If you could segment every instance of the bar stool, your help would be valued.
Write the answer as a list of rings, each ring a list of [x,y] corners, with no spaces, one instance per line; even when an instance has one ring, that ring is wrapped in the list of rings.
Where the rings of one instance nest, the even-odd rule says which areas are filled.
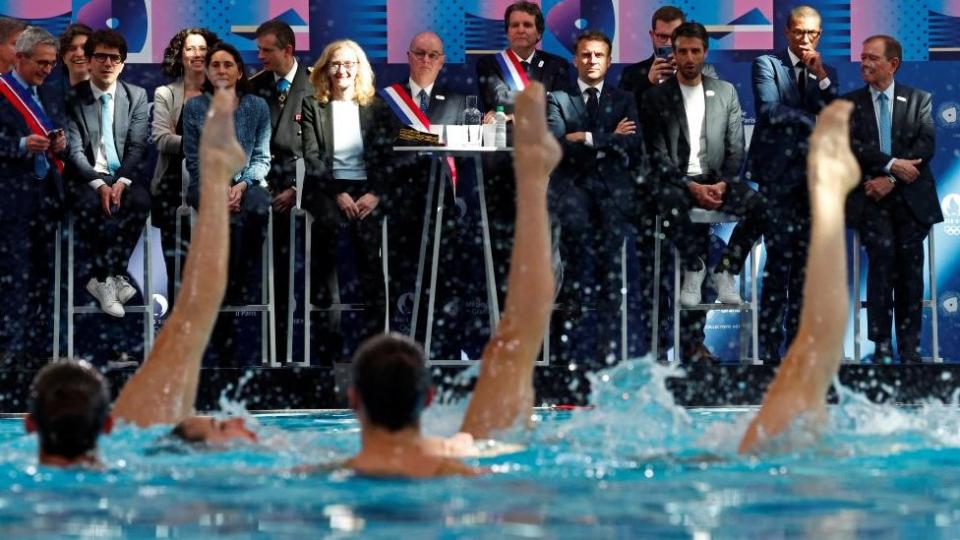
[[[262,251],[263,255],[261,278],[261,304],[223,305],[219,308],[219,313],[260,313],[265,315],[261,320],[261,352],[262,364],[272,367],[280,367],[279,361],[276,357],[276,312],[275,295],[273,275],[274,271],[273,254],[273,210],[269,207],[267,229]],[[177,221],[175,233],[177,246],[181,244],[182,237],[181,216],[190,216],[191,229],[195,224],[197,212],[187,204],[186,195],[190,180],[190,176],[184,159],[182,167],[182,175],[181,206],[176,210]],[[179,292],[181,267],[180,260],[180,251],[175,255],[175,294]]]
[[[681,266],[678,249],[674,248],[673,327],[674,362],[680,361],[680,311],[693,310],[708,311],[719,310],[736,311],[740,312],[740,329],[741,363],[749,365],[761,365],[758,355],[758,334],[759,298],[757,288],[757,277],[759,272],[760,244],[756,241],[749,255],[749,264],[750,290],[749,301],[738,304],[702,303],[692,307],[684,307],[680,305],[679,297],[681,288]],[[661,217],[657,216],[655,226],[654,269],[654,292],[652,312],[651,353],[657,358],[659,344],[659,295],[661,248]],[[742,219],[736,216],[716,211],[694,208],[689,212],[689,218],[693,223],[708,224],[738,222]],[[740,272],[740,297],[746,297],[747,266]],[[752,351],[752,355],[743,354],[748,350]]]
[[[124,311],[128,313],[140,313],[143,317],[144,351],[144,361],[148,355],[153,345],[155,330],[155,314],[153,304],[151,231],[152,225],[151,217],[148,215],[143,231],[141,240],[144,246],[143,264],[144,268],[144,286],[142,292],[144,304],[138,305],[124,305]],[[66,230],[67,252],[67,296],[66,307],[67,329],[67,357],[74,357],[75,315],[80,314],[102,313],[99,307],[94,305],[75,306],[74,244],[75,230],[73,213],[68,218]],[[60,304],[59,293],[62,280],[61,271],[62,243],[64,238],[62,226],[58,225],[56,234],[55,251],[55,263],[56,267],[54,279],[55,294],[54,309],[53,356],[58,359],[60,353]]]
[[[932,226],[927,238],[927,256],[928,276],[930,287],[930,297],[922,300],[922,308],[927,308],[931,310],[931,339],[932,357],[924,357],[922,361],[932,363],[942,363],[944,359],[939,356],[937,288],[937,276],[935,262],[935,237]],[[854,353],[852,359],[844,358],[845,362],[857,364],[861,363],[861,352],[864,338],[861,332],[861,310],[867,308],[867,302],[861,299],[861,281],[860,277],[861,257],[860,259],[861,245],[858,232],[854,230],[852,262],[853,270],[853,324],[854,332],[853,343]]]

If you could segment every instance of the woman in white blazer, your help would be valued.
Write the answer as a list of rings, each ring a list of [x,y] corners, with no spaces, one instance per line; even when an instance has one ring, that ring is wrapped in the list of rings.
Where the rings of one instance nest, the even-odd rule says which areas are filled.
[[[157,87],[155,91],[152,130],[152,142],[157,146],[158,156],[155,172],[151,184],[153,225],[161,229],[161,241],[167,273],[167,296],[171,309],[174,299],[175,258],[179,249],[181,256],[185,253],[188,242],[188,223],[183,223],[181,243],[178,247],[176,236],[176,210],[181,205],[183,180],[182,167],[184,156],[182,145],[182,111],[185,101],[201,94],[205,78],[205,60],[207,49],[220,40],[216,34],[204,28],[186,28],[174,35],[165,50],[161,71],[174,82]]]

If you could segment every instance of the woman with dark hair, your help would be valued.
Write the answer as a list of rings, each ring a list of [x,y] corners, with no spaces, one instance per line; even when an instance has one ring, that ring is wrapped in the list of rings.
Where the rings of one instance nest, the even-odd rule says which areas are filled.
[[[392,116],[384,102],[376,96],[373,72],[366,55],[358,44],[350,40],[340,40],[329,44],[314,65],[311,78],[316,94],[305,99],[303,105],[303,148],[306,170],[302,205],[315,217],[313,256],[314,283],[330,283],[336,267],[336,232],[342,222],[351,232],[360,300],[365,306],[357,343],[384,330],[385,302],[384,278],[380,259],[383,212],[379,201],[389,182],[389,164],[393,134],[390,130]]]
[[[195,208],[199,206],[200,176],[198,150],[201,130],[211,103],[214,86],[234,96],[237,106],[234,115],[236,135],[245,154],[246,162],[232,181],[225,204],[229,207],[231,220],[229,281],[225,299],[227,305],[260,304],[262,247],[265,238],[271,198],[267,189],[266,176],[270,168],[271,117],[267,103],[261,98],[253,94],[239,50],[224,42],[220,42],[209,48],[205,59],[206,77],[203,93],[185,103],[183,113],[183,147],[190,178],[186,201]],[[221,320],[214,338],[221,346],[215,346],[224,362],[233,362],[231,347],[224,346],[232,341],[232,316]]]
[[[68,89],[79,83],[89,79],[89,64],[84,49],[87,40],[93,32],[92,28],[82,23],[74,23],[67,26],[59,38],[59,52],[63,67],[67,75],[65,81]]]
[[[183,151],[182,146],[183,123],[182,112],[184,102],[201,94],[205,78],[205,60],[208,47],[220,41],[216,34],[204,28],[186,28],[174,35],[165,50],[161,70],[173,82],[157,87],[155,92],[152,131],[152,141],[158,149],[158,159],[151,184],[153,225],[160,229],[167,274],[167,297],[171,307],[174,301],[175,261],[178,251],[185,254],[188,228],[186,223],[182,228],[181,246],[176,246],[176,209],[181,204]]]

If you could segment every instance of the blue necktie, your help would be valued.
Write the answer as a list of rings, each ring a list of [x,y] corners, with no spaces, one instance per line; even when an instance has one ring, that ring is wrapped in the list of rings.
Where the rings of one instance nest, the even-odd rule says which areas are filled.
[[[429,97],[427,93],[424,89],[421,89],[418,95],[419,97],[419,107],[423,113],[427,113],[429,108]]]
[[[113,120],[111,94],[105,93],[100,96],[101,108],[100,120],[101,126],[102,136],[101,140],[105,148],[105,155],[109,171],[112,176],[120,167],[120,161],[116,149],[113,128]]]
[[[879,135],[881,152],[887,154],[891,154],[891,126],[890,111],[886,94],[880,93],[877,98],[879,104],[878,108],[879,122]]]
[[[291,85],[290,81],[284,78],[280,78],[282,79],[277,80],[276,85],[278,90],[281,94],[285,94],[289,89]]]
[[[40,179],[46,178],[50,168],[50,165],[48,160],[44,153],[39,153],[34,155],[35,176]],[[43,111],[43,108],[36,90],[36,86],[30,86],[29,88],[30,94]]]

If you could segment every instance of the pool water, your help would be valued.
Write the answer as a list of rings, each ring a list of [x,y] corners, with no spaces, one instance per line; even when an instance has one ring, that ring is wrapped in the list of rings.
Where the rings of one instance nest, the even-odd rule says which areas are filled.
[[[223,452],[195,451],[164,440],[165,427],[143,430],[122,428],[101,440],[100,455],[110,468],[105,472],[53,469],[36,466],[36,438],[23,435],[21,419],[0,419],[0,537],[202,538],[217,535],[239,538],[461,538],[893,538],[960,538],[960,416],[956,403],[932,403],[915,409],[873,404],[845,389],[820,442],[803,450],[759,458],[737,457],[735,448],[752,408],[684,409],[676,406],[662,383],[674,370],[637,360],[593,377],[592,410],[568,412],[537,411],[532,430],[504,435],[530,445],[521,453],[471,461],[494,470],[486,478],[421,481],[365,479],[341,471],[307,474],[289,472],[297,465],[334,462],[350,455],[358,446],[358,426],[349,411],[252,415],[263,444],[232,447]],[[424,431],[443,434],[456,430],[463,404],[435,407],[424,417]]]

